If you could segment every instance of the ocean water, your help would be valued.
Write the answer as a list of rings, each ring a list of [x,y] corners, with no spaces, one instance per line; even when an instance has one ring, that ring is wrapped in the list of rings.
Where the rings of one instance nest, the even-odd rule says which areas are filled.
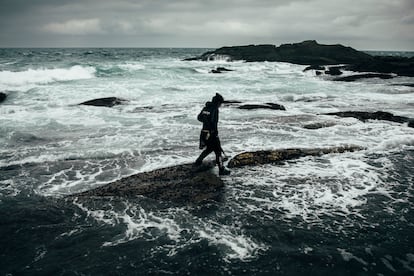
[[[414,88],[398,84],[414,83],[413,78],[399,77],[389,80],[372,79],[353,83],[335,82],[312,71],[303,72],[304,66],[285,63],[253,63],[217,61],[206,62],[182,60],[202,53],[208,49],[0,49],[0,90],[9,96],[0,106],[0,275],[414,275],[414,129],[404,124],[382,121],[361,122],[353,118],[340,118],[319,114],[340,111],[385,111],[414,119]],[[282,164],[232,169],[231,175],[222,177],[225,183],[222,201],[195,206],[161,202],[143,197],[130,198],[68,199],[64,196],[91,189],[132,174],[194,161],[199,154],[198,143],[200,123],[195,119],[203,104],[218,92],[227,100],[237,100],[246,103],[277,103],[285,106],[287,111],[267,110],[241,110],[232,105],[220,108],[219,132],[224,150],[230,157],[245,151],[298,147],[309,148],[354,144],[365,147],[363,151],[303,158]],[[88,100],[113,96],[129,100],[126,104],[110,108],[77,105]],[[333,125],[315,130],[304,129],[305,125],[319,122]],[[219,65],[235,71],[218,74],[208,73]]]

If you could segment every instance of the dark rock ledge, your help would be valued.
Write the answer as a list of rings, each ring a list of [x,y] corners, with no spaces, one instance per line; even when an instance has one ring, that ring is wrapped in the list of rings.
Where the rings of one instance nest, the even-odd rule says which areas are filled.
[[[0,92],[0,103],[4,101],[5,101],[6,97],[7,99],[7,94],[6,94],[2,92]]]
[[[406,123],[408,122],[410,127],[410,123],[414,120],[407,117],[401,116],[396,116],[391,113],[382,111],[373,112],[357,111],[343,111],[345,112],[340,112],[326,113],[322,115],[332,115],[342,117],[352,117],[362,121],[365,122],[368,120],[382,120],[400,123]]]
[[[101,98],[95,99],[80,103],[79,105],[80,105],[99,106],[100,107],[112,107],[116,105],[124,104],[124,103],[128,101],[126,100],[115,97],[108,97],[106,98]]]
[[[163,201],[170,201],[181,204],[196,204],[213,200],[219,201],[223,193],[224,182],[215,174],[211,170],[214,166],[214,162],[207,162],[196,170],[189,164],[179,165],[136,174],[105,185],[88,191],[70,196],[72,198],[105,197],[135,197],[141,195],[150,198]]]
[[[248,104],[242,105],[237,108],[242,109],[249,110],[262,109],[281,110],[285,111],[286,109],[283,105],[272,103],[268,103],[264,104]]]
[[[239,154],[230,160],[228,164],[228,168],[240,167],[250,165],[248,166],[267,164],[272,164],[289,160],[296,159],[307,156],[320,156],[326,154],[335,153],[352,152],[357,151],[365,149],[355,145],[345,145],[347,146],[342,146],[327,148],[312,148],[308,149],[304,148],[295,148],[275,150],[262,151],[250,152],[246,152]]]
[[[84,199],[106,197],[117,197],[130,198],[139,196],[143,196],[157,200],[172,202],[178,204],[198,204],[213,201],[220,201],[223,196],[224,181],[213,172],[214,161],[206,162],[200,167],[194,169],[192,164],[186,164],[174,166],[136,174],[91,190],[68,196],[68,198]],[[280,162],[299,158],[307,156],[319,156],[324,154],[350,152],[361,150],[364,148],[354,145],[327,148],[305,149],[296,148],[267,151],[247,152],[239,154],[229,161],[228,167],[232,168],[250,165],[272,164]]]

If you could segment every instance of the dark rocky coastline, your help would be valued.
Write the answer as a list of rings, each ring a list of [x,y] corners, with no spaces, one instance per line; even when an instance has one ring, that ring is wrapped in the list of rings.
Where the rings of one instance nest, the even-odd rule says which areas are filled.
[[[303,65],[314,65],[312,66],[345,64],[343,68],[347,70],[358,72],[374,72],[386,74],[394,73],[403,76],[414,76],[414,58],[373,56],[363,52],[339,44],[333,45],[326,45],[320,44],[313,40],[298,43],[290,44],[283,44],[278,47],[274,45],[256,45],[240,46],[224,47],[204,53],[201,56],[185,59],[189,61],[194,60],[201,60],[206,61],[218,59],[225,59],[230,61],[239,60],[243,60],[247,62],[275,61],[280,62],[286,62]],[[335,74],[340,74],[336,69]]]
[[[220,201],[223,195],[224,181],[213,172],[214,161],[206,162],[201,166],[196,168],[191,164],[186,164],[174,166],[136,174],[91,190],[69,196],[68,198],[76,198],[80,200],[96,197],[123,197],[127,198],[143,196],[157,200],[173,202],[177,204],[199,204],[211,201]],[[229,161],[228,167],[232,168],[246,166],[250,166],[266,164],[278,164],[276,163],[308,156],[318,156],[331,153],[341,153],[345,152],[363,150],[364,148],[352,145],[327,148],[316,148],[304,149],[298,148],[263,151],[251,152],[245,152],[237,155]]]

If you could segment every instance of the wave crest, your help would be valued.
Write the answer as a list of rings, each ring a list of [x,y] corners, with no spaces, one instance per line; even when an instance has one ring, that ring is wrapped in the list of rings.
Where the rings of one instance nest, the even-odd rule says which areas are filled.
[[[1,86],[6,86],[10,87],[39,84],[44,84],[61,81],[66,81],[86,79],[90,79],[95,77],[96,69],[93,67],[85,67],[78,65],[76,65],[69,68],[40,69],[29,69],[25,71],[16,72],[10,71],[0,71],[0,82]]]

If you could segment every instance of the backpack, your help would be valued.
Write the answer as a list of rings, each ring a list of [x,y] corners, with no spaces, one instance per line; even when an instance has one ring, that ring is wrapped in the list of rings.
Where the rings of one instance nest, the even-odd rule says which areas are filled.
[[[209,124],[211,121],[211,111],[207,108],[209,107],[205,106],[198,115],[197,117],[198,121],[199,121],[205,124]]]

